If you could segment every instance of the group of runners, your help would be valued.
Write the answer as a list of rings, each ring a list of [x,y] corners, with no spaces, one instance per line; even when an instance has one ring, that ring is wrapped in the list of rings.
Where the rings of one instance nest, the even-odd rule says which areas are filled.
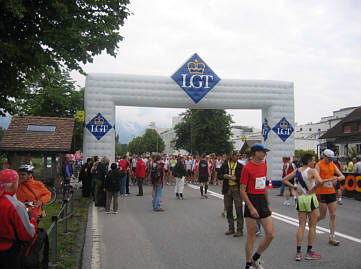
[[[267,177],[267,167],[265,159],[268,149],[260,143],[256,143],[251,147],[250,156],[238,156],[238,153],[233,153],[227,156],[216,156],[215,154],[195,156],[161,156],[161,161],[164,167],[164,183],[170,185],[176,185],[175,191],[177,197],[183,199],[183,187],[179,194],[178,182],[198,184],[202,200],[207,198],[208,184],[220,184],[224,198],[224,211],[230,228],[224,233],[236,237],[242,236],[244,220],[247,228],[247,237],[245,246],[246,268],[263,268],[260,257],[271,243],[275,235],[274,231],[271,208],[266,185]],[[285,185],[294,196],[299,219],[299,226],[296,238],[296,254],[295,259],[299,262],[302,258],[301,245],[307,221],[309,229],[307,250],[304,259],[309,260],[319,259],[322,257],[312,249],[315,238],[317,222],[325,218],[328,209],[330,218],[330,231],[329,244],[336,246],[341,243],[335,238],[336,220],[336,193],[335,186],[345,178],[341,172],[334,163],[334,152],[328,149],[323,152],[321,161],[317,163],[314,156],[310,154],[303,155],[299,162],[299,167],[292,166],[294,171],[285,174],[282,180]],[[152,157],[147,157],[144,153],[141,157],[132,157],[129,161],[132,181],[135,182],[136,160],[142,159],[146,166],[150,168],[153,162]],[[254,254],[253,252],[256,235],[259,230],[261,225],[265,234]],[[182,166],[184,173],[178,172],[178,165]],[[234,226],[235,218],[237,225],[236,230]],[[235,207],[236,215],[232,213]],[[291,163],[290,159],[286,161]],[[243,203],[245,204],[243,212]]]

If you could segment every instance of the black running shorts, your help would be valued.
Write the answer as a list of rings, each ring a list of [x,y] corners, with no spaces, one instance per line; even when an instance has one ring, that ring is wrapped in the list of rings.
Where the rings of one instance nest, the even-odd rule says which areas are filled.
[[[320,203],[324,203],[328,204],[336,201],[336,193],[332,194],[321,194],[317,195],[318,200]]]
[[[249,199],[250,201],[257,211],[261,219],[262,218],[266,218],[270,216],[271,216],[271,212],[269,210],[266,199],[264,194],[248,194]],[[244,215],[245,218],[249,217],[255,219],[250,213],[248,206],[246,204],[245,208]]]

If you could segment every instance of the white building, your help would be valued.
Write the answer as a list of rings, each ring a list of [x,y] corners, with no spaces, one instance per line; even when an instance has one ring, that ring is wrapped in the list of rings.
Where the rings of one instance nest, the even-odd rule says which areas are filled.
[[[295,130],[295,149],[312,150],[320,154],[320,151],[327,147],[325,144],[326,140],[320,139],[319,138],[358,107],[349,107],[347,108],[343,108],[337,111],[333,111],[332,116],[322,117],[320,122],[303,124],[304,125],[296,125]]]

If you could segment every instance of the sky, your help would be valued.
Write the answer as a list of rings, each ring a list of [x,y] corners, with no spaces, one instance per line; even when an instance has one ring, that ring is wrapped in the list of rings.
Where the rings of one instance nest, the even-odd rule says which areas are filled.
[[[332,115],[332,111],[347,107],[361,105],[361,1],[357,0],[292,1],[280,0],[226,0],[222,1],[208,0],[199,1],[189,0],[135,0],[128,6],[132,14],[126,21],[120,32],[124,39],[119,45],[118,53],[116,58],[103,54],[96,56],[92,64],[85,65],[84,70],[88,73],[116,73],[171,76],[189,57],[196,53],[204,60],[221,79],[249,79],[293,81],[295,90],[295,120],[299,124],[319,121],[321,117]],[[122,130],[120,137],[121,142],[126,143],[133,137],[137,136],[153,121],[160,127],[171,127],[171,117],[185,111],[179,109],[124,107],[117,107],[116,126]],[[261,110],[231,110],[236,125],[261,127]],[[85,77],[73,71],[72,76],[81,87],[85,86]]]

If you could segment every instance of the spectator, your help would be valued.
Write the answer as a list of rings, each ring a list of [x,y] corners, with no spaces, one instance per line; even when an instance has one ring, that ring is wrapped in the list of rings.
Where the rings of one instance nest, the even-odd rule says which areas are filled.
[[[160,207],[160,202],[162,197],[163,181],[165,171],[164,166],[165,165],[161,162],[161,158],[158,154],[155,158],[155,162],[152,169],[152,183],[154,187],[154,192],[155,190],[153,201],[153,210],[156,212],[164,212],[164,209]]]
[[[110,161],[108,157],[104,157],[102,162],[101,162],[97,165],[96,172],[96,179],[95,202],[95,206],[100,207],[105,207],[106,202],[106,198],[104,188],[104,182],[108,171],[109,161]]]
[[[137,195],[138,196],[143,196],[143,186],[144,180],[146,176],[146,164],[143,159],[142,160],[139,156],[138,159],[136,166],[135,174],[137,181],[139,191]]]
[[[25,206],[14,197],[14,195],[17,191],[19,181],[19,177],[15,170],[8,169],[0,171],[0,221],[1,225],[0,230],[0,251],[1,269],[18,269],[22,268],[20,259],[19,258],[21,247],[18,241],[28,241],[32,239],[35,234],[37,224],[34,218],[29,219]]]
[[[348,157],[348,159],[347,172],[352,173],[354,170],[354,163],[352,158],[350,157]]]
[[[359,174],[360,176],[361,172],[361,158],[359,157],[356,158],[356,163],[354,165],[354,172],[355,174]]]
[[[112,201],[113,199],[113,213],[116,214],[118,213],[118,193],[120,190],[120,181],[122,177],[124,177],[125,173],[123,169],[119,168],[117,168],[117,164],[112,162],[111,166],[111,170],[106,177],[104,187],[105,185],[106,197],[106,206],[105,213],[109,214],[110,212],[111,214],[110,207]]]
[[[43,213],[43,207],[46,203],[50,201],[51,197],[51,192],[47,189],[43,183],[34,179],[33,176],[32,166],[22,165],[19,169],[19,185],[16,192],[16,196],[19,201],[23,203],[28,202],[33,202],[37,209],[37,213],[40,217]]]
[[[92,158],[88,158],[87,161],[81,168],[79,176],[79,182],[82,182],[82,191],[83,197],[89,197],[91,192],[91,177],[89,172],[87,171],[90,171],[91,159]]]
[[[72,164],[68,155],[67,154],[64,158],[64,160],[62,166],[62,171],[63,179],[69,182],[70,182],[71,177],[73,173]]]

